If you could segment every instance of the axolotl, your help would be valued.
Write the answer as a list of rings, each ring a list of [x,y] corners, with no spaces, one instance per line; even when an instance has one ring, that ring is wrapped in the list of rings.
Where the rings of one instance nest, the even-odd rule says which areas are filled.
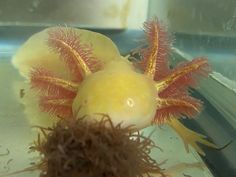
[[[115,44],[107,37],[101,34],[87,30],[65,27],[54,27],[48,28],[34,35],[26,41],[13,58],[13,64],[26,79],[29,87],[24,97],[26,107],[32,124],[41,125],[49,125],[58,118],[69,119],[71,116],[82,117],[89,114],[88,119],[101,119],[102,115],[109,115],[115,125],[122,122],[122,126],[134,125],[139,130],[153,124],[169,124],[181,137],[188,152],[190,146],[194,147],[200,154],[205,154],[197,143],[201,143],[211,147],[216,147],[214,144],[206,140],[204,136],[193,131],[184,126],[178,119],[184,117],[193,118],[201,111],[202,105],[201,101],[191,96],[188,91],[189,87],[195,87],[199,78],[208,76],[210,69],[207,58],[202,57],[196,58],[189,62],[182,63],[173,68],[169,67],[169,55],[171,48],[171,38],[165,27],[157,20],[152,20],[144,23],[144,31],[146,35],[147,42],[147,46],[139,51],[141,58],[140,62],[131,62],[121,55]],[[37,117],[40,113],[51,116],[44,119],[40,115],[40,121]]]

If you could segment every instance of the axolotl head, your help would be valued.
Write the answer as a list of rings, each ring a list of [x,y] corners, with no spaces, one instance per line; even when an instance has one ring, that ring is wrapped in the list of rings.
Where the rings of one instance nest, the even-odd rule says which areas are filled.
[[[104,69],[92,74],[85,79],[79,86],[77,95],[74,100],[72,108],[74,113],[77,117],[81,117],[84,115],[91,115],[101,118],[101,114],[106,114],[110,116],[115,124],[120,123],[127,125],[135,125],[140,128],[149,125],[155,114],[157,105],[156,96],[156,89],[154,85],[154,81],[147,77],[147,76],[137,72],[131,64],[131,63],[123,59],[119,59],[121,60],[112,61],[107,64]]]

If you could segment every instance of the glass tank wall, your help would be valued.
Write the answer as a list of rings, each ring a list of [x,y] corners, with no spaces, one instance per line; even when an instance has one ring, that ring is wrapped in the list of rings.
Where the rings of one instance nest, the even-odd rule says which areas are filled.
[[[205,109],[206,115],[201,119],[196,119],[196,126],[205,131],[219,144],[223,144],[228,141],[233,141],[228,148],[221,151],[221,153],[215,153],[209,152],[204,161],[212,168],[215,173],[214,176],[235,176],[236,162],[236,156],[235,152],[236,148],[234,141],[236,136],[236,114],[235,110],[236,100],[236,85],[235,81],[236,55],[235,51],[236,41],[236,25],[235,20],[236,2],[232,0],[221,1],[215,0],[201,0],[197,1],[177,0],[168,0],[166,1],[150,1],[149,17],[155,15],[168,24],[170,31],[174,32],[175,40],[174,47],[184,53],[184,58],[201,56],[205,56],[208,58],[213,70],[213,73],[207,81],[203,82],[198,92],[205,97]],[[175,58],[179,61],[179,57]]]

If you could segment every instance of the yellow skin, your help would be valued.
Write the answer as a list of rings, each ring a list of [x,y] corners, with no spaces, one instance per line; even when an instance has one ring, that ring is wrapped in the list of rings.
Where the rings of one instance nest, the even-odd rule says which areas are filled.
[[[153,22],[152,30],[156,31],[157,36],[154,36],[152,47],[145,64],[144,72],[137,71],[133,64],[120,55],[118,50],[111,40],[100,34],[89,31],[76,29],[52,28],[47,29],[33,36],[22,46],[13,59],[13,64],[19,69],[20,73],[28,79],[34,89],[25,88],[27,91],[23,101],[26,106],[26,111],[30,119],[32,124],[48,126],[57,119],[48,118],[46,114],[57,117],[68,118],[71,116],[81,117],[85,115],[89,115],[94,119],[102,119],[101,113],[109,115],[115,124],[122,122],[122,126],[134,125],[137,129],[141,129],[150,125],[154,122],[162,123],[166,123],[176,130],[183,140],[187,151],[189,151],[189,146],[194,147],[200,154],[204,155],[203,151],[197,144],[197,142],[204,144],[211,147],[215,147],[215,145],[207,141],[204,136],[190,130],[181,124],[171,113],[169,118],[163,118],[158,122],[158,118],[155,117],[156,111],[166,105],[182,106],[198,112],[198,108],[190,102],[176,98],[162,98],[157,95],[170,84],[178,79],[179,75],[187,73],[204,64],[200,61],[189,66],[181,69],[179,73],[175,72],[167,77],[159,81],[155,81],[155,76],[159,46],[158,35],[158,24]],[[92,51],[91,56],[85,56],[98,59],[101,66],[100,70],[94,70],[84,57],[83,52],[70,43],[71,41],[78,45],[74,39],[79,39],[81,43],[90,43],[92,47]],[[45,68],[41,70],[37,70],[37,68]],[[47,71],[53,72],[48,75]],[[44,42],[48,40],[48,45]],[[42,97],[44,101],[39,100]]]

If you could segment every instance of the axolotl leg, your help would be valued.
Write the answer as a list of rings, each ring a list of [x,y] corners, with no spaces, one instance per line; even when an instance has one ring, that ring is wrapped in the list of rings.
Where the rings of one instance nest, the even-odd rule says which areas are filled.
[[[175,119],[170,119],[172,120],[168,121],[168,125],[170,125],[179,135],[182,139],[184,143],[186,151],[189,152],[189,146],[192,146],[199,154],[204,155],[205,155],[204,151],[202,149],[197,143],[203,144],[210,147],[214,148],[218,148],[217,147],[216,145],[212,143],[207,140],[206,141],[206,136],[203,135],[194,131],[189,129],[182,124],[179,120]]]

